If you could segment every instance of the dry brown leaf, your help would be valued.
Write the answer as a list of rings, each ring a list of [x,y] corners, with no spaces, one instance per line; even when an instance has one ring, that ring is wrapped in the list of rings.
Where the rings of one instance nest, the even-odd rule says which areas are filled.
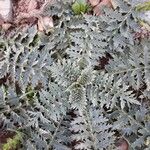
[[[11,21],[12,17],[12,1],[10,0],[0,0],[0,14],[5,21]]]
[[[45,31],[53,27],[54,27],[53,21],[52,17],[50,17],[44,16],[46,17],[42,17],[38,19],[38,30],[41,31]]]
[[[110,0],[110,1],[114,10],[115,9],[117,8],[117,5],[115,1],[114,0]]]
[[[4,23],[3,22],[2,27],[5,31],[9,29],[11,26],[11,24],[9,23]]]
[[[96,6],[95,6],[93,10],[95,15],[97,16],[101,15],[102,11],[101,13],[101,9],[103,6],[112,7],[111,1],[109,0],[103,0]]]
[[[93,5],[93,7],[99,4],[100,2],[100,0],[89,0],[89,1],[92,7]]]
[[[1,26],[4,22],[4,20],[1,14],[0,15],[0,24]]]
[[[28,10],[27,11],[29,12],[37,8],[38,4],[37,6],[37,0],[30,0],[28,4]]]

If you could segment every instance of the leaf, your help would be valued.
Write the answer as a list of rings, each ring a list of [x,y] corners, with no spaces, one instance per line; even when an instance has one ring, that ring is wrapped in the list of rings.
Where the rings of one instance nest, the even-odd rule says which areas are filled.
[[[118,6],[115,0],[110,0],[112,5],[115,10]]]
[[[100,0],[89,0],[90,3],[93,7],[99,4]]]
[[[53,21],[52,17],[40,17],[42,18],[38,19],[38,30],[42,32],[42,31],[46,31],[49,30],[54,27]]]
[[[146,1],[147,2],[143,2],[137,5],[136,7],[136,11],[141,11],[139,12],[144,11],[149,11],[150,9],[150,2]]]
[[[102,0],[99,4],[95,6],[93,10],[95,15],[99,16],[100,15],[102,14],[102,7],[107,6],[105,7],[110,7],[111,9],[112,5],[110,0]]]
[[[89,7],[85,0],[76,0],[74,4],[72,5],[72,9],[75,14],[78,15],[83,13],[83,14],[87,12]]]
[[[46,16],[46,19],[41,21],[47,23],[42,30],[46,31],[49,24],[49,20],[52,16],[55,25],[50,32],[39,32],[36,26],[34,25],[23,31],[15,27],[11,33],[6,36],[4,31],[0,31],[0,126],[2,130],[10,129],[15,132],[18,130],[23,134],[23,142],[22,149],[35,149],[40,150],[44,149],[59,150],[82,149],[93,150],[116,150],[115,141],[122,137],[130,144],[130,148],[135,149],[147,149],[149,145],[150,125],[149,108],[150,90],[150,42],[148,38],[143,37],[139,39],[134,39],[134,34],[141,33],[141,28],[137,21],[137,13],[133,8],[132,4],[127,0],[114,0],[117,9],[103,8],[103,14],[98,17],[90,14],[83,14],[85,6],[81,4],[82,15],[74,15],[72,8],[73,0],[57,0],[47,5],[42,12],[43,20]],[[75,1],[82,4],[88,1]],[[144,35],[148,32],[144,30]],[[126,144],[120,148],[127,146]],[[3,133],[0,138],[3,137]]]
[[[0,1],[0,14],[2,18],[6,21],[11,21],[12,19],[12,1],[10,0],[3,0],[5,1]]]
[[[28,12],[32,11],[37,8],[37,4],[38,5],[36,0],[30,0],[28,4],[28,11],[27,9]]]
[[[71,130],[77,132],[73,135],[72,136],[73,140],[80,141],[80,142],[75,145],[75,148],[81,149],[82,148],[91,149],[93,148],[98,150],[103,149],[108,149],[113,146],[114,141],[114,137],[113,139],[114,134],[112,130],[111,131],[111,126],[108,122],[107,118],[104,117],[100,110],[95,110],[91,108],[88,110],[84,110],[88,112],[86,112],[82,114],[77,114],[77,116],[71,123]]]

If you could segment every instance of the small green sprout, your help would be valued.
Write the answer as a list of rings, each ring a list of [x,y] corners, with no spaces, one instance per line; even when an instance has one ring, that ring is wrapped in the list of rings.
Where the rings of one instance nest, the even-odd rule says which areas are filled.
[[[75,14],[78,15],[88,13],[86,12],[90,11],[90,7],[86,1],[87,0],[76,0],[74,4],[72,5],[72,9]]]

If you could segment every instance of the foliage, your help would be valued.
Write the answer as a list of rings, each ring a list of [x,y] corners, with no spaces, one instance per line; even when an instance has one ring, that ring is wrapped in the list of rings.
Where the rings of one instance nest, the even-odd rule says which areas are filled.
[[[5,150],[16,149],[19,144],[20,144],[21,138],[21,134],[19,132],[15,135],[16,136],[11,139],[11,138],[8,139],[6,144],[3,145],[3,150]]]
[[[148,2],[145,2],[141,4],[139,4],[136,8],[137,11],[149,11],[150,9],[150,2],[146,1]]]
[[[54,29],[46,33],[39,33],[36,26],[33,26],[24,31],[16,30],[6,37],[4,33],[0,32],[0,116],[2,124],[2,129],[9,129],[14,130],[22,135],[22,145],[23,149],[32,150],[32,149],[43,150],[67,150],[76,149],[113,150],[117,149],[115,143],[118,137],[123,137],[128,142],[131,149],[142,150],[149,148],[150,126],[150,96],[149,92],[150,88],[150,39],[147,38],[135,39],[135,33],[140,31],[140,27],[137,22],[137,17],[135,9],[130,3],[122,0],[115,0],[116,9],[104,8],[102,16],[93,16],[88,14],[74,15],[72,8],[73,2],[69,0],[60,1],[59,0],[54,3],[47,6],[44,11],[44,15],[49,15],[53,17],[54,21]],[[103,58],[107,58],[108,62],[104,64],[99,64]],[[99,69],[99,65],[104,65],[103,69]],[[109,53],[109,58],[106,57]]]
[[[83,13],[84,14],[89,11],[90,7],[87,3],[86,0],[78,0],[72,5],[72,9],[75,14],[78,15]]]

